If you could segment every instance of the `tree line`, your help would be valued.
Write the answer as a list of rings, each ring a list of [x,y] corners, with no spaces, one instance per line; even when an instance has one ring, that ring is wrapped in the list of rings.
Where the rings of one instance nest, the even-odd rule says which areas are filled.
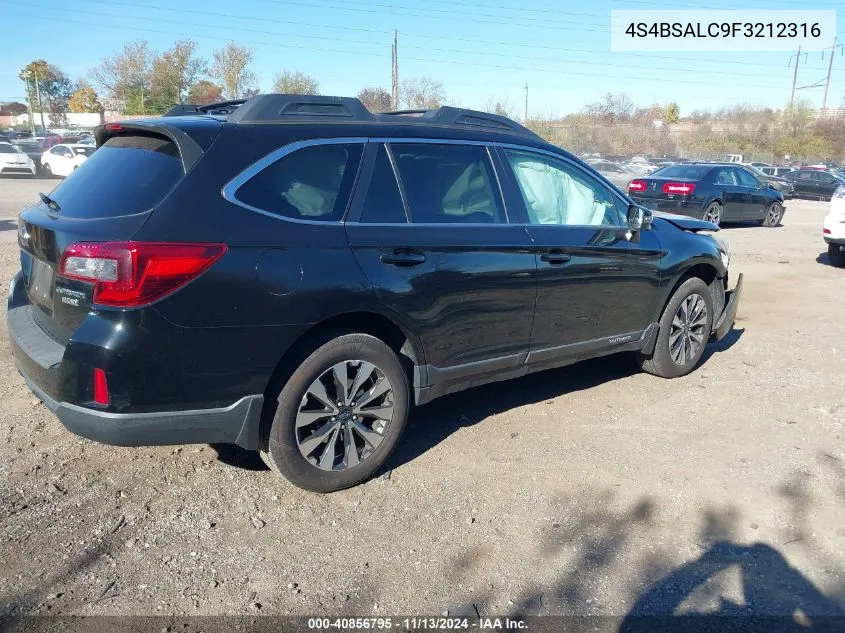
[[[66,125],[65,112],[102,112],[108,110],[130,115],[154,115],[163,113],[176,104],[206,104],[251,97],[259,92],[259,77],[253,70],[254,56],[252,48],[232,42],[213,51],[210,60],[200,55],[197,43],[189,39],[180,39],[164,51],[154,51],[145,40],[131,41],[114,54],[102,60],[83,77],[72,82],[59,66],[42,59],[35,60],[21,70],[19,76],[26,85],[26,97],[34,110],[49,113],[51,126]],[[429,77],[413,77],[403,81],[399,89],[400,104],[392,104],[391,93],[381,86],[364,87],[357,95],[371,111],[386,111],[398,106],[412,109],[437,107],[446,100],[443,84]],[[274,76],[272,86],[274,92],[293,94],[319,94],[319,83],[316,78],[296,70],[283,70]]]
[[[640,154],[684,156],[695,159],[715,159],[727,153],[741,153],[747,160],[775,161],[797,160],[845,162],[845,118],[814,118],[814,112],[808,102],[798,101],[782,109],[745,105],[739,105],[713,110],[696,109],[683,117],[677,102],[639,106],[626,94],[607,94],[602,99],[586,105],[578,112],[562,117],[545,117],[528,121],[528,126],[547,140],[577,153],[596,152],[608,155],[629,155]]]

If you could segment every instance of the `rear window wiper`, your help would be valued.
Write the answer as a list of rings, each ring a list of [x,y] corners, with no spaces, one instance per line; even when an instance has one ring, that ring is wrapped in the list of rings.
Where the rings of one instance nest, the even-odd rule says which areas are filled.
[[[51,210],[57,213],[60,212],[61,209],[57,202],[44,193],[40,192],[38,194],[42,202]]]

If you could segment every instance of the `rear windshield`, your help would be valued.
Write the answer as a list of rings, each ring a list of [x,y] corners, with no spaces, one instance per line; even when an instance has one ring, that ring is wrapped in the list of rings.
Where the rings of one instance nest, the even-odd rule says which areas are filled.
[[[49,196],[59,204],[61,216],[86,219],[123,216],[148,211],[163,200],[184,174],[176,145],[171,141],[158,137],[134,136],[121,136],[110,139],[96,151],[91,147],[91,156],[51,192]]]
[[[708,165],[693,165],[677,164],[664,167],[652,173],[650,177],[663,177],[684,179],[699,180],[713,167]]]

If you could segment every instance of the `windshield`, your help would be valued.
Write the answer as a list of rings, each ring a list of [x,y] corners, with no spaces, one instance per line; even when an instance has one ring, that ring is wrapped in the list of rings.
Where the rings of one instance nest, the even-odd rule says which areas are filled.
[[[766,177],[767,175],[758,168],[752,165],[746,165],[745,167],[755,175],[758,176],[762,176]]]
[[[21,153],[20,149],[13,145],[8,143],[0,144],[0,153]]]
[[[708,165],[697,165],[677,164],[661,168],[651,174],[652,177],[658,177],[677,178],[697,180],[703,177],[712,167]]]
[[[95,149],[91,147],[73,147],[72,150],[76,155],[80,155],[88,157],[92,155]]]

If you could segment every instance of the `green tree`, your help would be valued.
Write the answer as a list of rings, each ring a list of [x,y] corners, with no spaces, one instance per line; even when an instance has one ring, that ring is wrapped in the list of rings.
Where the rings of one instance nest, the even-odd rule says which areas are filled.
[[[99,65],[92,69],[89,74],[94,83],[102,87],[113,104],[109,109],[116,109],[128,114],[147,114],[151,90],[151,69],[153,56],[145,39],[124,44],[123,49],[114,55],[101,61]]]
[[[197,55],[197,44],[189,39],[178,40],[170,49],[160,55],[153,58],[150,72],[151,102],[150,109],[154,112],[164,112],[172,105],[186,102],[190,87],[196,83],[207,70],[207,62]]]
[[[66,125],[66,112],[70,95],[72,91],[72,85],[67,75],[58,68],[44,60],[40,59],[29,63],[19,72],[19,77],[28,83],[28,98],[34,112],[49,112],[50,125],[57,126]]]
[[[675,102],[671,102],[666,106],[664,114],[664,121],[668,124],[674,124],[680,122],[680,109],[679,105]]]
[[[274,92],[286,94],[319,94],[318,90],[319,84],[315,78],[299,71],[290,71],[286,70],[275,75],[273,87]]]
[[[221,102],[223,100],[222,95],[222,89],[219,85],[207,80],[200,80],[190,87],[187,98],[188,103],[200,105],[204,105]]]
[[[93,87],[86,85],[79,85],[75,91],[70,95],[69,102],[69,108],[72,113],[99,113],[103,111],[103,107],[99,100],[96,92]]]
[[[257,90],[257,76],[250,69],[253,59],[253,51],[248,47],[239,45],[231,41],[226,47],[213,51],[213,61],[210,71],[211,79],[216,81],[223,87],[223,96],[227,99],[238,99],[247,97],[252,91]]]
[[[385,89],[381,87],[365,88],[360,91],[357,96],[360,101],[372,112],[383,112],[391,110],[391,102],[392,98],[390,93]]]

